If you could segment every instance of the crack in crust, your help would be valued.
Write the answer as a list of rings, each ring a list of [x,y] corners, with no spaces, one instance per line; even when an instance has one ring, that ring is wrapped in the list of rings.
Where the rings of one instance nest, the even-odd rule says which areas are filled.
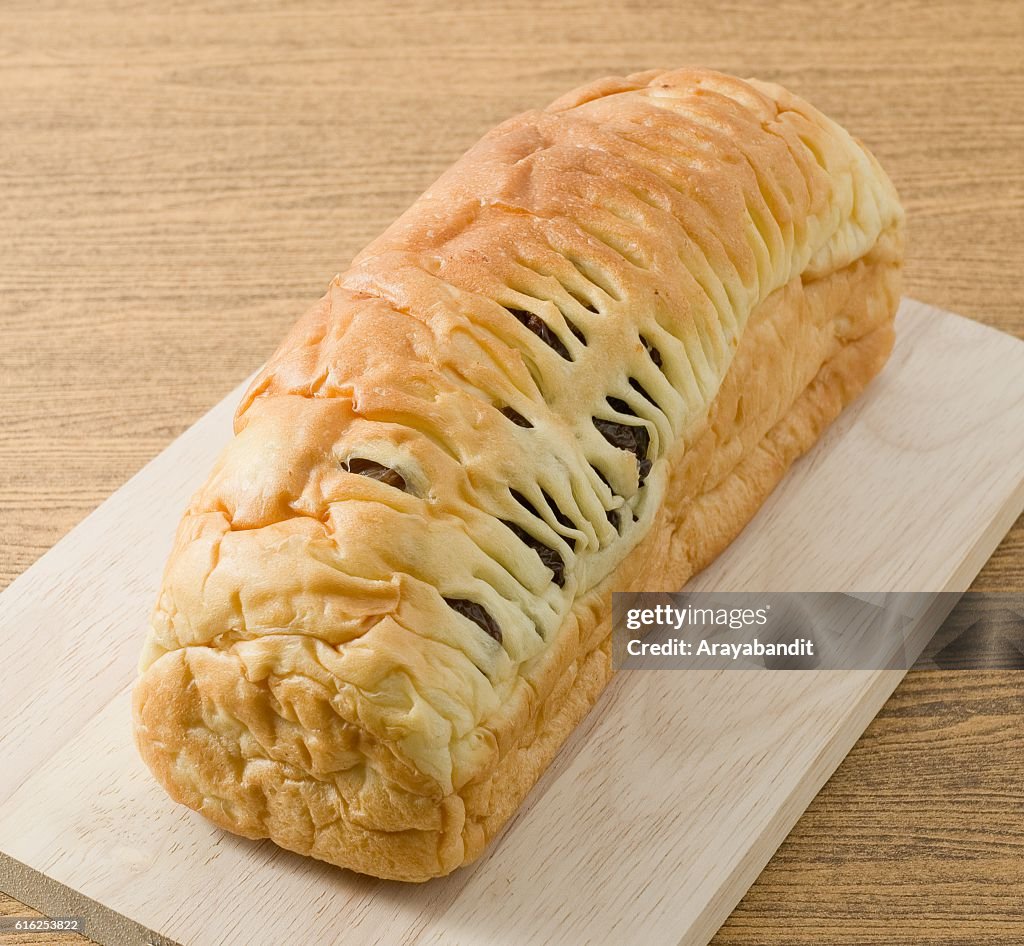
[[[443,874],[476,857],[517,806],[609,679],[610,591],[679,587],[732,540],[790,465],[880,368],[891,345],[902,245],[902,213],[891,185],[870,155],[835,124],[777,86],[686,69],[604,81],[495,128],[361,255],[287,338],[238,408],[235,437],[182,520],[154,614],[133,702],[139,751],[172,796],[230,830],[377,876],[416,881]]]

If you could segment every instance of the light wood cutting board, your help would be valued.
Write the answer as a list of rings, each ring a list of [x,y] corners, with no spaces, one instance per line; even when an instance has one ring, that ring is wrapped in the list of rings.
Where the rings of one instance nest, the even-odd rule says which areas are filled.
[[[223,833],[166,799],[135,754],[130,735],[129,693],[147,616],[178,517],[227,438],[241,387],[190,429],[0,595],[4,682],[0,695],[0,888],[49,913],[87,914],[87,933],[104,943],[279,944],[518,946],[525,944],[706,944],[899,681],[901,671],[635,671],[620,674],[496,843],[478,863],[445,879],[414,887],[369,879]],[[970,321],[905,299],[896,351],[882,376],[795,468],[732,547],[689,587],[723,590],[963,591],[1024,506],[1024,343]]]

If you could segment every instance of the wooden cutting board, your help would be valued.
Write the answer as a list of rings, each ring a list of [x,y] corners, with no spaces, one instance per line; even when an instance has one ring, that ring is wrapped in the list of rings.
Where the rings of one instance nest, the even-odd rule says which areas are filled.
[[[361,877],[255,842],[229,836],[167,799],[142,766],[130,741],[129,694],[147,617],[179,514],[227,439],[240,387],[155,459],[0,595],[4,669],[0,706],[0,888],[47,913],[87,915],[87,933],[103,943],[278,944],[517,946],[526,943],[704,946],[902,677],[902,671],[637,671],[621,673],[539,783],[502,837],[477,864],[441,880],[413,887]],[[795,468],[739,539],[691,588],[730,590],[964,590],[1024,506],[1024,343],[960,317],[905,299],[899,319],[897,348],[884,373]]]

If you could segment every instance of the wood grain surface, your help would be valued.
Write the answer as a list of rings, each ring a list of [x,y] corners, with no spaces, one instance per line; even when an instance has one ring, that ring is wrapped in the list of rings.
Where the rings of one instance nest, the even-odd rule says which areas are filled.
[[[7,1],[0,10],[0,583],[6,584],[263,360],[331,276],[490,125],[596,75],[691,62],[780,81],[805,95],[868,142],[901,189],[911,224],[906,293],[1024,336],[1024,164],[1024,80],[1021,65],[1024,7],[1018,0],[980,3],[874,0],[766,4],[743,0],[720,4],[552,2],[293,3],[168,3]],[[1024,940],[1020,790],[1024,777],[1024,685],[1013,674],[911,673],[715,940],[715,944],[1018,943]],[[973,585],[978,590],[1024,587],[1024,524],[1019,522]]]

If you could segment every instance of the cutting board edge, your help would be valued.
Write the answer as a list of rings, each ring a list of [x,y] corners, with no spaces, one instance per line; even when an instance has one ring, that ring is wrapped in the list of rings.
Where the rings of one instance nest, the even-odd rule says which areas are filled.
[[[814,776],[800,781],[782,804],[767,828],[734,867],[731,874],[721,886],[718,897],[710,901],[690,929],[679,941],[678,946],[707,946],[766,867],[813,800],[843,762],[853,747],[906,675],[906,670],[875,670],[876,679],[847,717],[830,743],[821,749],[811,770]]]
[[[770,828],[762,834],[763,844],[755,843],[735,867],[730,878],[722,885],[722,889],[733,888],[721,903],[711,901],[691,929],[679,942],[679,946],[707,946],[777,851],[814,798],[833,775],[861,736],[909,671],[905,670],[878,670],[878,682],[863,694],[857,707],[843,722],[842,731],[818,754],[821,765],[820,776],[799,783],[782,805]],[[1024,512],[1024,477],[977,542],[965,552],[959,565],[953,569],[947,586],[935,593],[955,593],[958,597],[964,593],[1020,515]],[[836,746],[845,747],[834,754]]]
[[[679,946],[707,946],[777,851],[807,808],[842,763],[864,732],[910,670],[879,670],[877,683],[864,693],[854,710],[843,722],[840,733],[819,754],[821,774],[799,784],[781,806],[771,826],[736,865],[721,889],[733,888],[720,904],[711,900],[692,928],[679,942]],[[974,545],[965,550],[960,562],[951,571],[949,582],[935,594],[955,593],[958,597],[964,593],[1024,510],[1024,476]],[[1007,335],[987,326],[980,326],[988,331]],[[840,752],[834,753],[835,746],[843,746]]]
[[[102,946],[185,946],[176,941],[151,929],[77,890],[18,860],[0,850],[0,888],[4,893],[48,917],[81,917],[84,922],[84,935]]]

